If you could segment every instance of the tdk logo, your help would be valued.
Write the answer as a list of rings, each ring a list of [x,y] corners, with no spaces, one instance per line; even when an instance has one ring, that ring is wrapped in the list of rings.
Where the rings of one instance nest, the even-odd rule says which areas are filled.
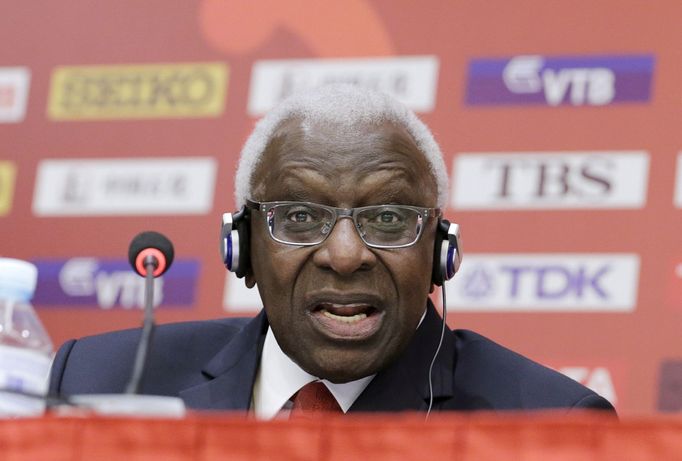
[[[467,255],[467,261],[453,281],[447,285],[448,305],[459,311],[546,311],[557,312],[586,311],[633,311],[636,302],[639,267],[639,256],[630,254],[514,254],[492,255]]]
[[[34,299],[35,306],[42,307],[62,306],[66,307],[97,306],[102,309],[111,309],[117,307],[127,309],[144,307],[144,279],[132,271],[128,262],[123,260],[103,260],[95,258],[73,258],[65,261],[35,261],[40,275]],[[156,306],[166,306],[189,307],[193,304],[199,272],[199,263],[195,261],[176,261],[166,274],[156,280],[154,290],[154,301]]]
[[[584,106],[599,106],[619,102],[645,102],[649,100],[655,58],[651,55],[571,57],[543,57],[536,54],[502,59],[475,59],[470,62],[465,103],[472,105],[533,104]]]

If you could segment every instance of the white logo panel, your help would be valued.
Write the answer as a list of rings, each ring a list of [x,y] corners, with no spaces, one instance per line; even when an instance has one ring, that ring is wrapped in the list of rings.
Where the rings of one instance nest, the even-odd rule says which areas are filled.
[[[246,287],[243,279],[239,279],[232,273],[228,272],[226,276],[225,285],[223,296],[223,309],[228,312],[252,314],[260,311],[263,306],[257,287],[250,289]]]
[[[207,214],[212,208],[216,168],[215,159],[207,157],[186,157],[180,158],[46,160],[41,162],[38,168],[32,211],[38,216],[136,215],[197,214]]]
[[[558,369],[559,372],[572,379],[582,384],[608,400],[614,406],[618,404],[618,399],[612,375],[608,368],[604,366],[591,367],[579,366],[565,366]]]
[[[28,68],[22,67],[9,67],[5,68],[0,68],[0,123],[15,123],[20,122],[25,118],[30,80],[30,72]]]
[[[642,208],[646,202],[649,162],[649,153],[642,151],[597,151],[591,152],[466,153],[456,155],[453,165],[453,183],[451,201],[453,208],[464,210],[559,209]]]
[[[682,208],[682,152],[677,155],[677,173],[675,176],[675,197],[673,198],[673,202],[677,208]]]
[[[446,285],[448,307],[456,311],[483,312],[632,312],[636,305],[639,274],[639,256],[634,254],[597,254],[557,253],[548,254],[467,254],[459,271],[453,280]]]
[[[350,83],[382,91],[395,97],[416,112],[430,112],[434,109],[439,63],[437,56],[415,56],[407,57],[332,59],[280,60],[257,61],[252,70],[248,108],[249,115],[256,116],[263,115],[284,99],[295,92],[330,83]]]

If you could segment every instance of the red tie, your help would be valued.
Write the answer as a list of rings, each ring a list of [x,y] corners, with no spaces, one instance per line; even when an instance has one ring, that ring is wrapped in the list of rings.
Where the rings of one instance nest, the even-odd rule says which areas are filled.
[[[291,412],[291,417],[302,416],[309,413],[324,412],[330,412],[343,413],[336,400],[325,385],[321,382],[317,381],[306,384],[295,395],[293,399],[293,406]]]

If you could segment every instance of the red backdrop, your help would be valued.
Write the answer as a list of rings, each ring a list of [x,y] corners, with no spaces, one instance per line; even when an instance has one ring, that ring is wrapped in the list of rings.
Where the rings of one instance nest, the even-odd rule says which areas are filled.
[[[432,129],[445,154],[454,191],[445,215],[462,226],[465,254],[462,272],[448,288],[449,326],[474,329],[518,351],[565,372],[610,398],[622,414],[682,410],[682,355],[679,332],[682,309],[682,248],[679,243],[682,201],[682,178],[677,166],[682,144],[682,51],[679,46],[682,8],[679,2],[606,1],[515,2],[358,0],[269,2],[231,1],[173,2],[148,0],[131,2],[7,2],[0,17],[0,255],[36,261],[41,272],[35,305],[56,344],[68,338],[140,324],[139,286],[124,267],[128,241],[142,229],[164,231],[175,243],[177,263],[164,279],[158,317],[163,322],[251,313],[259,301],[235,279],[227,279],[217,252],[220,213],[233,210],[233,173],[240,148],[261,112],[291,90],[337,79],[388,90],[412,106]]]

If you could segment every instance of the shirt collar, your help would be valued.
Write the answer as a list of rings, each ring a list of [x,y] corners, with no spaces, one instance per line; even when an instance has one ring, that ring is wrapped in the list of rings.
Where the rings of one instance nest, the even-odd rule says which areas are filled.
[[[337,401],[344,413],[350,408],[357,398],[364,390],[375,375],[371,375],[354,381],[338,384],[319,379],[303,370],[282,351],[270,327],[268,327],[253,392],[253,411],[258,419],[273,419],[294,394],[302,387],[311,382],[319,380],[325,384]]]

